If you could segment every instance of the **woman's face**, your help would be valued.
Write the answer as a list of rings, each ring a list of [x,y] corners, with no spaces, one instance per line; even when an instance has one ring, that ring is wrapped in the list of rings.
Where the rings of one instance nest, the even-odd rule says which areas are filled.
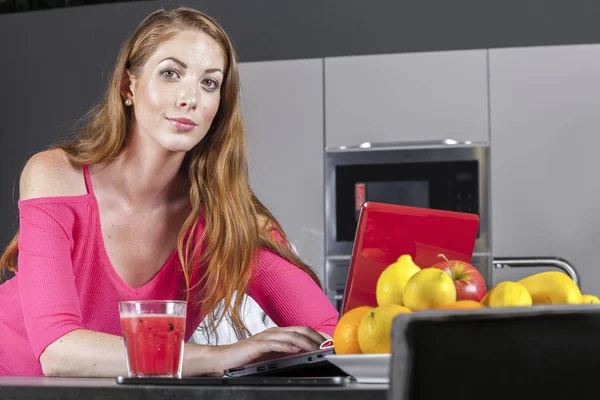
[[[141,140],[151,139],[171,152],[187,152],[200,142],[206,134],[218,109],[220,100],[220,90],[224,77],[225,63],[221,48],[214,39],[202,32],[196,31],[184,31],[178,33],[168,41],[161,44],[144,65],[138,76],[130,76],[131,83],[129,96],[133,102],[134,130]]]

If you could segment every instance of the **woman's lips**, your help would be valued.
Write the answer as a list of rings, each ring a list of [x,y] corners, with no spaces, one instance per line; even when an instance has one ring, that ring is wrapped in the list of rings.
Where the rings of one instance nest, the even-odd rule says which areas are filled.
[[[193,121],[185,118],[167,118],[172,125],[177,129],[181,131],[189,131],[195,128],[197,124]]]

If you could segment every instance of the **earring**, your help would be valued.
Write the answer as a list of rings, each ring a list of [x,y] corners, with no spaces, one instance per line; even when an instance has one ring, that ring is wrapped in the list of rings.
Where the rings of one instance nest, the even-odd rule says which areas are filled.
[[[125,105],[127,106],[131,106],[132,104],[132,100],[130,99],[126,99],[125,101]]]

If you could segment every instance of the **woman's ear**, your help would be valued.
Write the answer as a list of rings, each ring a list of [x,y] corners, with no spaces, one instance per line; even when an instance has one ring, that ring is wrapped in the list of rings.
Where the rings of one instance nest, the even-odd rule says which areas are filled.
[[[125,69],[121,81],[121,94],[124,100],[128,99],[133,100],[134,94],[135,81],[135,77],[131,73],[129,69]]]

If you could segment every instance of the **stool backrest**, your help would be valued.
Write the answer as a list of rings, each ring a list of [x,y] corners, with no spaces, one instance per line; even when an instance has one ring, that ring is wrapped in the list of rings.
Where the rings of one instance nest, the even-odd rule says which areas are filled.
[[[568,399],[579,394],[589,394],[597,398],[600,391],[600,305],[550,306],[465,310],[434,310],[398,315],[393,324],[389,399],[412,400],[438,399],[479,400],[523,398],[530,395],[540,399]]]

